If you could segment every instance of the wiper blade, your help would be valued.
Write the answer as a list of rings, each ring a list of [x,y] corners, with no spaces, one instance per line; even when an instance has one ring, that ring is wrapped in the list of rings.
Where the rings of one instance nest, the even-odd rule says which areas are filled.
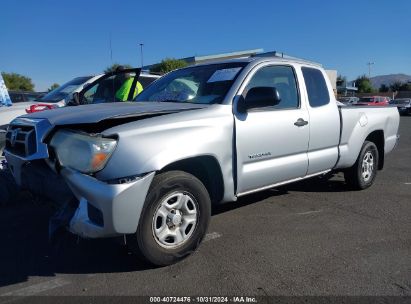
[[[184,103],[184,101],[175,100],[171,99],[167,99],[167,100],[156,101],[158,102],[162,102],[177,103]]]
[[[160,102],[177,103],[188,104],[200,104],[198,103],[189,101],[185,101],[173,100],[169,99],[171,100],[167,100],[157,101]]]

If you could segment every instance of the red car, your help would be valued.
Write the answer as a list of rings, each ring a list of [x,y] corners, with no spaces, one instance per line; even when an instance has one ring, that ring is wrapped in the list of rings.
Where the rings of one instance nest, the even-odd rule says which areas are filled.
[[[369,96],[367,97],[361,97],[357,103],[359,105],[365,105],[378,106],[382,106],[389,105],[389,101],[388,97],[380,96]]]

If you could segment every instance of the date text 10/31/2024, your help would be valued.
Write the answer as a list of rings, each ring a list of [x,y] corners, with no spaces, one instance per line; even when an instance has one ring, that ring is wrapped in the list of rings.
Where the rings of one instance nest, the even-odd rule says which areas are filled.
[[[227,297],[221,296],[214,297],[210,296],[198,296],[194,297],[150,297],[149,301],[152,303],[208,303],[257,303],[256,297],[240,296]]]

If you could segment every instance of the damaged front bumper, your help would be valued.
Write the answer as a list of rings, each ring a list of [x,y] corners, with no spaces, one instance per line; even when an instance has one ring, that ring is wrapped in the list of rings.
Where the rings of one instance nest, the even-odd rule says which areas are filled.
[[[35,194],[46,198],[54,203],[59,211],[50,221],[50,236],[59,228],[67,225],[70,231],[83,237],[94,238],[109,237],[136,232],[140,216],[148,190],[155,173],[151,172],[137,177],[119,179],[115,181],[105,182],[71,169],[63,168],[58,173],[54,170],[54,166],[50,161],[49,149],[45,141],[53,127],[47,119],[35,119],[27,117],[15,119],[10,125],[5,137],[6,145],[5,155],[11,172],[17,184]]]
[[[73,233],[82,237],[91,238],[96,238],[116,236],[122,234],[128,234],[136,232],[140,216],[148,190],[155,173],[149,173],[130,182],[119,184],[111,184],[100,181],[90,176],[82,174],[76,171],[65,168],[60,172],[70,189],[79,201],[79,205],[69,224],[69,230]]]
[[[155,173],[153,172],[129,180],[125,179],[109,183],[101,181],[91,176],[83,174],[68,168],[63,168],[59,174],[54,171],[42,160],[28,162],[17,156],[6,153],[11,171],[19,186],[51,201],[57,206],[58,212],[50,221],[50,237],[59,227],[66,226],[70,232],[85,238],[100,238],[117,236],[136,232],[141,212],[151,183]]]

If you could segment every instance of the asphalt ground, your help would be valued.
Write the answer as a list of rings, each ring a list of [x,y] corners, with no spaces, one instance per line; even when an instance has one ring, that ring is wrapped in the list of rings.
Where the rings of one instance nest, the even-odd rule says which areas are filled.
[[[411,296],[411,117],[401,117],[400,133],[401,139],[398,148],[387,157],[384,170],[379,172],[375,184],[369,189],[362,191],[350,191],[344,183],[340,173],[329,179],[317,178],[248,196],[214,210],[206,239],[195,253],[181,262],[168,267],[154,268],[141,262],[116,240],[78,240],[74,238],[64,238],[58,245],[51,248],[48,241],[48,220],[51,210],[41,201],[33,201],[26,195],[16,197],[19,201],[12,206],[0,206],[0,302],[8,302],[11,296],[137,295],[160,296],[220,295],[283,296],[297,295],[400,296]]]

